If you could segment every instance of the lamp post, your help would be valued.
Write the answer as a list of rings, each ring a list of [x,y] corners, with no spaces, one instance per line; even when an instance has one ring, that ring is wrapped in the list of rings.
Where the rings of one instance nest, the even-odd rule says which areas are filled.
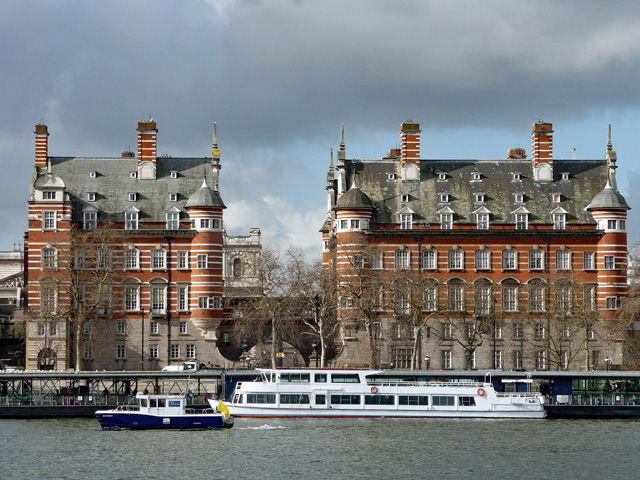
[[[606,367],[606,371],[609,371],[609,366],[612,361],[613,360],[609,357],[606,357],[604,360]]]
[[[144,314],[145,312],[144,307],[141,307],[141,321],[142,319],[141,329],[141,370],[144,371],[144,318]]]
[[[315,363],[316,369],[318,366],[318,356],[317,349],[318,345],[316,339],[314,339],[312,343],[312,347],[315,354]]]
[[[424,362],[425,360],[426,369],[429,370],[430,368],[430,357],[429,355],[425,355]]]

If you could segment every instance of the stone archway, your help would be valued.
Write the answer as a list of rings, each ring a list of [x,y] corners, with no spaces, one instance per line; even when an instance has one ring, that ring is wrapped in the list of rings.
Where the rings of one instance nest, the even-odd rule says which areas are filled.
[[[38,354],[38,360],[37,365],[39,370],[55,370],[56,364],[57,355],[55,351],[51,348],[42,348]]]

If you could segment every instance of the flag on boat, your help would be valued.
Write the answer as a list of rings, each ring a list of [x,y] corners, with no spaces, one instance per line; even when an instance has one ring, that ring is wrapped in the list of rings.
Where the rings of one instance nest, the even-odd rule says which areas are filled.
[[[224,403],[220,400],[218,404],[218,406],[217,411],[225,414],[225,417],[228,418],[230,417],[230,413],[228,409]]]

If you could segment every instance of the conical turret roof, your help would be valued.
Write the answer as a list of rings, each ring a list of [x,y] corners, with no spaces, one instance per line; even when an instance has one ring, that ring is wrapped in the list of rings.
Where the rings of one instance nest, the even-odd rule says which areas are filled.
[[[591,203],[585,208],[589,211],[603,209],[622,209],[629,210],[630,208],[622,195],[613,187],[608,180],[605,188],[592,199]]]
[[[369,197],[356,186],[355,180],[350,189],[341,196],[338,200],[335,207],[337,209],[373,209],[373,203]]]
[[[213,207],[226,208],[218,192],[210,188],[204,179],[202,186],[190,196],[185,205],[185,208],[208,207]]]

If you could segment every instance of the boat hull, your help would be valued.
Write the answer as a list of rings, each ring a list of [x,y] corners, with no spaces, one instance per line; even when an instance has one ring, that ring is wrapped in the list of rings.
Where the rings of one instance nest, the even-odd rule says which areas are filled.
[[[167,415],[155,415],[136,412],[118,411],[97,411],[96,416],[103,430],[128,429],[194,429],[217,428],[231,428],[233,425],[233,418],[226,418],[221,415],[213,414]]]

